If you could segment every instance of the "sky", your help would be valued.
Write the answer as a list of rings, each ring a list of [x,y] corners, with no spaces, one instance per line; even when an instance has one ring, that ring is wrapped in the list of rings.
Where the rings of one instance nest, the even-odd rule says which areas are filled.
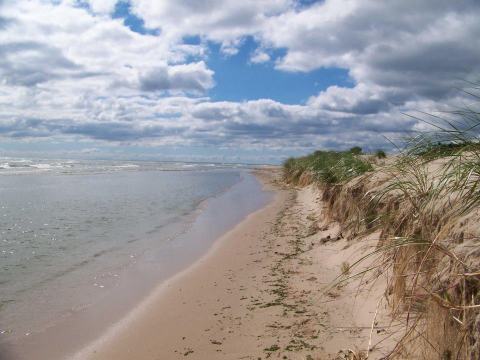
[[[274,163],[319,149],[341,150],[356,146],[372,151],[380,148],[389,150],[406,135],[425,130],[426,124],[408,115],[424,112],[435,114],[470,105],[471,100],[461,91],[480,78],[480,2],[476,0],[324,0],[4,0],[0,0],[0,156],[67,158],[97,158]]]

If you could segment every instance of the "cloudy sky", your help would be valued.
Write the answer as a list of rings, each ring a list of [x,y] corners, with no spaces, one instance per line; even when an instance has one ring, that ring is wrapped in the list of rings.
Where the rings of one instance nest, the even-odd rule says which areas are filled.
[[[480,2],[476,0],[324,0],[0,0],[0,156],[34,156],[204,160],[260,162],[277,162],[289,155],[301,154],[320,148],[343,149],[358,145],[370,150],[389,147],[388,141],[424,126],[405,115],[419,111],[436,112],[469,102],[457,89],[465,87],[466,81],[478,81],[480,76]]]

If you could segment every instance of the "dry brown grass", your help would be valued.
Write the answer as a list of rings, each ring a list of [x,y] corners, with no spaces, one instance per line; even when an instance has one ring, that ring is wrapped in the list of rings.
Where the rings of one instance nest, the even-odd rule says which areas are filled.
[[[393,161],[383,160],[377,166],[376,171],[354,178],[347,182],[323,183],[323,199],[328,207],[327,216],[342,224],[342,233],[348,240],[361,239],[361,235],[377,230],[381,232],[377,248],[350,266],[342,281],[360,274],[354,274],[356,265],[368,258],[375,257],[370,270],[389,274],[387,297],[393,316],[404,324],[404,334],[389,357],[450,360],[457,359],[480,359],[480,115],[478,107],[470,106],[462,110],[439,115],[421,113],[420,117],[412,116],[426,124],[431,129],[409,139],[406,147]],[[471,84],[466,93],[472,96],[477,106],[480,102],[480,84]]]
[[[447,161],[427,162],[417,160],[398,164],[379,170],[372,175],[357,178],[343,186],[329,187],[323,194],[329,208],[330,216],[344,225],[343,232],[350,240],[376,229],[382,230],[377,249],[366,256],[375,258],[373,269],[381,268],[383,273],[391,274],[389,279],[388,300],[391,306],[393,317],[404,322],[404,334],[391,354],[391,358],[452,359],[479,359],[478,326],[480,275],[480,254],[470,251],[477,248],[477,241],[480,234],[480,215],[474,206],[464,212],[464,193],[456,189],[455,179],[444,175]],[[350,273],[355,273],[355,263],[349,267]]]

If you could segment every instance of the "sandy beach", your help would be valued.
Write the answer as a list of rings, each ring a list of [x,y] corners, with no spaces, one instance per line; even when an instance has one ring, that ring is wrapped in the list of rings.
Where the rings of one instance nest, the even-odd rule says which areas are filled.
[[[337,224],[322,221],[322,207],[317,190],[312,185],[299,190],[285,187],[277,181],[278,173],[269,170],[256,172],[266,188],[275,192],[274,200],[264,208],[252,214],[218,240],[207,254],[190,267],[166,282],[124,319],[96,341],[75,355],[75,359],[261,359],[271,358],[294,359],[347,359],[371,349],[369,359],[379,358],[388,350],[388,342],[376,343],[385,337],[391,324],[385,311],[386,305],[377,302],[385,288],[381,280],[366,286],[359,287],[359,280],[331,287],[332,283],[342,271],[342,265],[375,244],[375,235],[350,247],[339,233]],[[334,237],[335,242],[324,241]]]
[[[0,360],[175,360],[180,359],[417,360],[480,360],[480,0],[441,1],[311,0],[0,0]]]

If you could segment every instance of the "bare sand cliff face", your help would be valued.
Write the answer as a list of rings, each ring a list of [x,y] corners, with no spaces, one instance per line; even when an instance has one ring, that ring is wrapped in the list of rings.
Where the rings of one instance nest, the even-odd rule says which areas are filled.
[[[381,274],[358,276],[346,282],[340,282],[340,274],[348,277],[350,264],[376,246],[378,238],[374,232],[360,241],[350,242],[341,234],[341,226],[327,217],[328,208],[322,198],[322,192],[314,185],[296,189],[284,185],[279,180],[281,172],[269,170],[256,172],[268,188],[276,192],[275,200],[265,208],[252,214],[243,222],[222,237],[205,257],[160,288],[124,321],[113,328],[103,337],[76,355],[78,359],[208,359],[362,359],[368,354],[370,359],[379,359],[388,354],[393,345],[399,324],[391,321],[389,307],[383,297],[387,284]],[[368,260],[354,269],[359,272],[371,266]]]

